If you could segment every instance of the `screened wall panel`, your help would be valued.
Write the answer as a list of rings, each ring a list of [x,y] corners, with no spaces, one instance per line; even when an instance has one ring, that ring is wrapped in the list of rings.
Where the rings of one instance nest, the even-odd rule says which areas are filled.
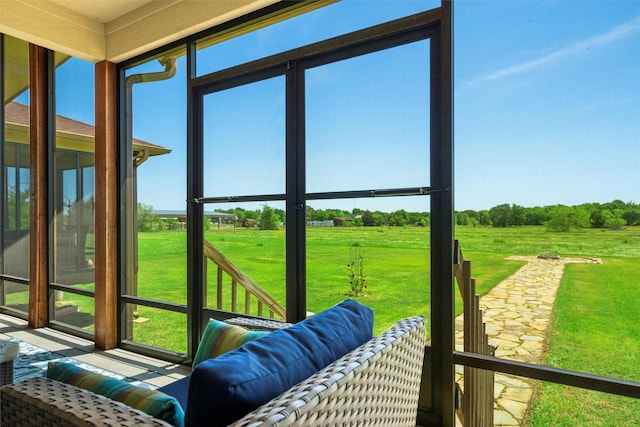
[[[2,43],[4,74],[0,82],[3,86],[4,100],[3,99],[4,119],[2,126],[2,175],[0,179],[2,183],[2,234],[0,242],[1,256],[0,305],[25,317],[28,310],[28,294],[30,230],[29,215],[30,211],[29,122],[29,55],[28,42],[6,35],[1,37]]]

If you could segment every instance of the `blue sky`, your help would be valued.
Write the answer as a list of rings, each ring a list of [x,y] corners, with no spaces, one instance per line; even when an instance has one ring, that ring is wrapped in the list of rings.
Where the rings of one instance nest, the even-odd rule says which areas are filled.
[[[456,209],[482,209],[501,203],[515,203],[526,206],[609,201],[615,199],[638,202],[640,198],[640,1],[597,1],[481,2],[461,1],[457,9],[455,86],[456,130]],[[475,29],[469,33],[465,29],[466,24]]]
[[[455,167],[456,209],[487,209],[502,203],[536,206],[611,201],[640,202],[640,1],[521,0],[508,1],[458,0],[455,5],[454,43]],[[428,88],[424,74],[412,71],[428,65],[428,41],[371,56],[309,71],[307,99],[308,191],[346,190],[429,185],[426,147],[428,104]],[[233,195],[284,192],[284,81],[276,79],[205,98],[205,195]],[[382,1],[346,0],[291,21],[215,46],[199,57],[198,72],[202,74],[425,10],[439,3],[431,1]],[[184,57],[178,61],[178,74],[172,81],[140,85],[134,87],[134,136],[173,149],[170,155],[150,159],[140,167],[139,200],[158,209],[183,209],[186,196],[185,113],[186,105],[184,83]],[[328,207],[428,211],[428,197],[352,200],[309,204],[320,209]],[[160,71],[158,63],[138,67],[131,72]]]

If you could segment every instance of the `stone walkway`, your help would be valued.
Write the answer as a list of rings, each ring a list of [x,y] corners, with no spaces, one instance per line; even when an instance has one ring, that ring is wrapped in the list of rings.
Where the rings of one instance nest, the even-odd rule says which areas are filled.
[[[483,311],[483,317],[490,343],[497,346],[496,357],[537,364],[541,363],[546,344],[546,333],[556,295],[564,270],[564,266],[569,263],[602,263],[598,258],[576,258],[540,259],[534,256],[513,256],[506,259],[528,262],[515,273],[497,285],[480,300],[480,307]],[[495,380],[494,426],[519,426],[528,407],[533,391],[534,380],[496,373]],[[463,350],[463,315],[456,318],[456,349]],[[460,381],[463,368],[458,366],[456,381]]]

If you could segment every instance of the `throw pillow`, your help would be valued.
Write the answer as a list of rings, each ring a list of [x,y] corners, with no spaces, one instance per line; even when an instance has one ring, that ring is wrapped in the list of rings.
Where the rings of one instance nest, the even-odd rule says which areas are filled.
[[[350,299],[325,311],[308,318],[287,328],[270,332],[268,337],[249,342],[235,350],[212,359],[205,360],[195,367],[190,377],[185,422],[186,426],[227,426],[272,399],[372,338],[373,312],[370,308]]]
[[[144,412],[154,417],[168,422],[179,427],[184,427],[184,412],[176,399],[164,393],[158,391],[135,386],[124,381],[88,371],[73,364],[61,362],[49,362],[46,376],[51,379],[66,383],[92,392],[120,402],[130,407]]]
[[[262,337],[270,331],[252,331],[236,325],[232,325],[214,319],[210,319],[204,332],[193,361],[193,367],[197,366],[200,362],[207,359],[214,358],[220,355],[236,348],[250,341]]]

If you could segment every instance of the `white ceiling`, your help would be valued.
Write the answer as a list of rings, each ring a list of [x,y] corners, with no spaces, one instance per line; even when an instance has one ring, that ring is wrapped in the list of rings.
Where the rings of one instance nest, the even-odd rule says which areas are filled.
[[[148,3],[157,3],[162,7],[167,4],[175,3],[175,1],[169,0],[51,0],[52,2],[92,19],[96,20],[102,23],[107,23],[128,13]]]
[[[266,15],[251,25],[263,25],[323,6],[337,0],[310,0],[293,2],[281,0],[0,0],[0,32],[61,53],[96,63],[105,60],[117,63],[212,27],[281,2],[283,8],[271,15]]]

